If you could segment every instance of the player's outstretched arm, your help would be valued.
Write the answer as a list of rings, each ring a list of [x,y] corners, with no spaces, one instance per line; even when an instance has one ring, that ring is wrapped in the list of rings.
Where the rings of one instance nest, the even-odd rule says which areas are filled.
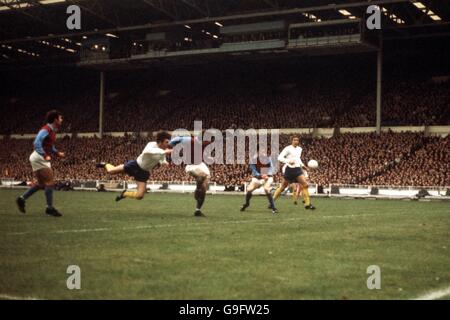
[[[262,175],[257,171],[257,167],[256,164],[249,164],[250,170],[251,168],[252,175],[253,177],[258,178]]]
[[[177,136],[172,138],[169,143],[170,146],[173,147],[180,143],[189,142],[193,139],[191,137],[183,136]]]

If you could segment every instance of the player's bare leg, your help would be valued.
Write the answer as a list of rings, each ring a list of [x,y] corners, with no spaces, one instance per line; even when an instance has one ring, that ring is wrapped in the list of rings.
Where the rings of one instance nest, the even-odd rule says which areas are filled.
[[[116,201],[119,201],[125,198],[129,198],[138,200],[142,200],[144,197],[145,196],[147,183],[145,182],[137,181],[137,190],[135,191],[130,191],[124,190],[120,195],[116,197]]]
[[[297,178],[298,183],[301,185],[302,190],[302,194],[305,206],[305,209],[309,209],[314,210],[315,208],[315,207],[311,205],[308,187],[308,183],[306,177],[303,175],[302,175],[298,177]]]
[[[197,203],[196,205],[196,209],[194,213],[195,216],[200,217],[205,217],[205,215],[201,212],[201,208],[204,202],[208,185],[209,180],[207,176],[205,175],[199,175],[195,177],[196,179],[196,189],[194,193],[194,196]]]

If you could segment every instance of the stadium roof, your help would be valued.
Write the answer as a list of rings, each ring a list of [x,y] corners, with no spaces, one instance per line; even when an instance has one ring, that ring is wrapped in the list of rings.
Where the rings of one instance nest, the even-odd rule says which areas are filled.
[[[95,35],[105,35],[109,37],[126,37],[130,39],[143,39],[150,30],[164,30],[164,28],[190,28],[196,24],[212,30],[223,25],[283,19],[296,22],[303,22],[363,18],[369,5],[376,4],[382,8],[384,21],[383,36],[388,39],[446,36],[450,35],[450,1],[429,0],[268,0],[92,0],[0,0],[0,63],[7,64],[13,62],[17,63],[55,61],[76,61],[82,40]],[[67,29],[66,20],[69,16],[66,12],[68,5],[77,4],[81,10],[81,30],[71,31]]]

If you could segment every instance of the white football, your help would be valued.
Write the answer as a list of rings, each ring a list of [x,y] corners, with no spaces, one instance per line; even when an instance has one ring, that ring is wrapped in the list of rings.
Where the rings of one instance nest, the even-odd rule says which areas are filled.
[[[313,168],[313,169],[318,167],[318,162],[315,160],[309,160],[307,165],[308,165],[309,168]]]

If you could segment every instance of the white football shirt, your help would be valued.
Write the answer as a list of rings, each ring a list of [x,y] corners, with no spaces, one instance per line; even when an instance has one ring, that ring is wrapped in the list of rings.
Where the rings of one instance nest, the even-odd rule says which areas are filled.
[[[285,147],[279,155],[277,160],[284,164],[285,164],[283,170],[287,166],[291,168],[302,167],[303,164],[301,160],[302,148],[299,146],[295,147],[291,145]],[[293,160],[293,164],[289,163]]]
[[[144,149],[137,159],[137,162],[141,169],[148,171],[152,170],[156,165],[161,164],[166,162],[165,157],[166,156],[164,150],[158,147],[156,142],[149,142]]]

